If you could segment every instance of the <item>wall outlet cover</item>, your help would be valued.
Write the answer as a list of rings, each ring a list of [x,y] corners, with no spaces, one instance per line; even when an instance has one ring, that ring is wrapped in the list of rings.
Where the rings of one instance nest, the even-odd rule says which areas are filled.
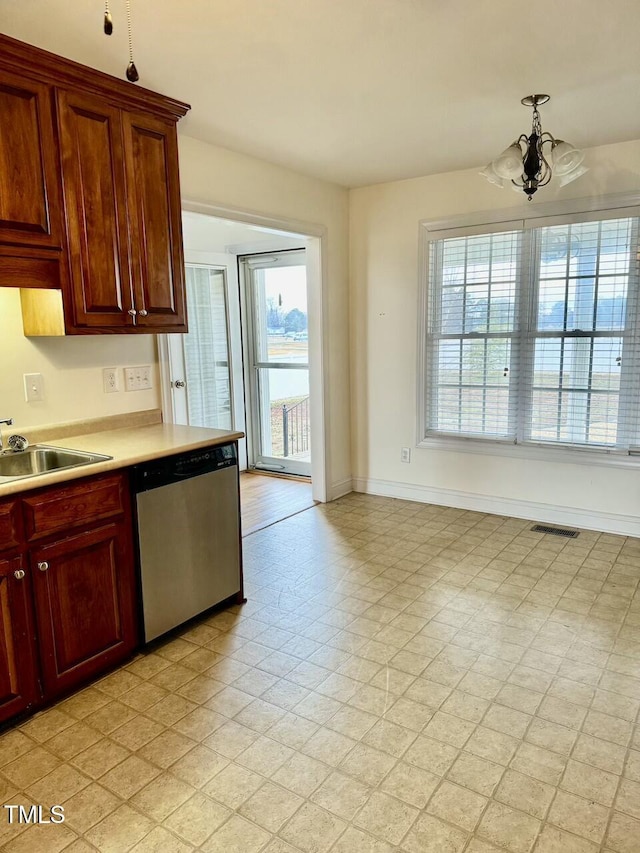
[[[105,393],[113,393],[120,390],[119,379],[119,368],[103,368],[103,389]]]

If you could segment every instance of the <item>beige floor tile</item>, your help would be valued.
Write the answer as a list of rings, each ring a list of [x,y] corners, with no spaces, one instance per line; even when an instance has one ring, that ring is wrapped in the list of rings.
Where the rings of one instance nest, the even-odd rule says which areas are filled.
[[[189,853],[194,850],[193,846],[179,839],[163,827],[157,826],[132,848],[132,853]]]
[[[599,847],[590,842],[552,826],[545,826],[542,831],[534,849],[534,853],[598,853]]]
[[[305,803],[296,813],[280,832],[281,837],[305,853],[326,853],[346,828],[344,821],[328,812],[310,803]]]
[[[459,753],[458,749],[445,743],[421,735],[411,746],[404,755],[403,760],[410,764],[420,767],[440,776],[444,775],[452,764]]]
[[[47,741],[46,748],[60,757],[67,760],[88,748],[98,741],[102,739],[101,734],[81,721],[77,721],[71,726]]]
[[[164,822],[165,826],[186,841],[196,846],[203,844],[210,835],[233,814],[230,810],[201,793],[197,792],[188,800],[177,808]]]
[[[419,814],[418,810],[384,793],[374,792],[370,797],[368,801],[354,820],[355,825],[390,844],[398,845],[409,829]]]
[[[526,730],[533,718],[529,715],[511,708],[502,705],[494,704],[488,710],[482,720],[482,725],[487,728],[504,733],[517,738],[522,738]]]
[[[330,774],[332,768],[326,764],[309,756],[296,752],[271,777],[274,782],[303,797],[309,797]]]
[[[545,696],[541,693],[526,689],[513,684],[506,684],[497,695],[495,699],[496,702],[528,714],[534,714]]]
[[[225,805],[235,810],[251,796],[264,782],[264,778],[258,774],[246,768],[236,764],[230,764],[214,776],[212,780],[205,784],[203,791]]]
[[[166,729],[164,725],[156,721],[143,716],[137,716],[127,722],[112,732],[110,735],[111,740],[128,750],[135,751],[141,748],[163,732]]]
[[[416,739],[417,735],[414,731],[392,722],[387,719],[382,719],[375,724],[362,738],[362,742],[398,758],[402,756],[408,748]]]
[[[173,764],[171,768],[171,773],[187,783],[197,788],[201,788],[225,767],[229,764],[229,760],[204,746],[198,745]]]
[[[63,824],[54,825],[35,825],[30,826],[3,848],[9,853],[57,853],[67,847],[76,837],[75,833],[68,827]]]
[[[632,734],[632,726],[629,722],[613,716],[599,712],[594,711],[590,711],[587,715],[582,728],[584,732],[591,735],[617,744],[623,746],[627,746]]]
[[[70,727],[75,721],[74,717],[54,707],[37,714],[21,726],[23,733],[30,737],[38,743],[42,743],[59,734]]]
[[[294,749],[300,749],[319,728],[318,724],[289,712],[285,712],[283,716],[268,729],[266,733],[269,737],[282,743]],[[330,720],[326,726],[333,728]]]
[[[103,853],[126,853],[152,829],[153,823],[147,818],[132,809],[127,805],[123,805],[88,831],[86,836],[87,840]]]
[[[490,802],[477,830],[478,835],[514,853],[529,853],[540,828],[540,821],[524,813],[495,802]]]
[[[441,741],[455,747],[462,748],[469,739],[476,728],[476,724],[455,716],[438,711],[424,729],[424,735],[435,740]]]
[[[612,806],[620,777],[583,763],[571,760],[568,764],[560,786],[564,790],[605,806]]]
[[[535,717],[525,736],[526,741],[535,745],[564,756],[569,756],[577,737],[576,731],[546,720]]]
[[[64,763],[44,777],[27,788],[27,792],[33,799],[34,803],[51,804],[63,802],[88,785],[92,781],[89,777]]]
[[[548,816],[548,821],[557,826],[595,843],[601,843],[606,829],[609,810],[593,801],[586,800],[563,791],[558,791]]]
[[[629,752],[626,766],[624,770],[624,776],[629,779],[636,782],[640,782],[640,751],[636,750],[630,750]]]
[[[120,799],[102,786],[92,782],[90,785],[80,791],[63,803],[65,810],[65,823],[78,832],[83,833],[117,809],[123,803]]]
[[[607,834],[606,841],[606,845],[617,853],[637,853],[638,847],[638,840],[640,837],[640,821],[622,813],[614,812],[611,821]]]
[[[139,750],[140,756],[156,764],[164,769],[169,767],[188,752],[196,746],[195,742],[176,731],[172,730],[167,730],[155,738]]]
[[[393,847],[385,842],[370,835],[350,825],[345,832],[336,843],[332,849],[332,853],[393,853],[397,848]],[[294,849],[290,848],[286,851],[282,851],[282,853],[294,853]],[[265,853],[272,853],[269,847]],[[281,853],[278,850],[273,853]]]
[[[134,794],[159,775],[161,771],[155,766],[135,755],[132,755],[101,777],[100,784],[107,788],[123,800],[127,800]]]
[[[481,839],[474,838],[470,842],[464,853],[501,853],[500,849],[489,843]]]
[[[462,831],[429,815],[421,815],[400,846],[409,853],[457,853],[461,853],[469,837],[468,833]]]
[[[625,813],[637,819],[640,819],[640,783],[623,778],[615,802],[615,810]]]
[[[442,711],[475,723],[479,723],[490,704],[488,700],[463,692],[459,690],[455,690],[447,699],[441,707]]]
[[[3,773],[9,780],[19,788],[24,789],[42,778],[61,764],[61,759],[54,755],[45,748],[35,745],[34,748],[24,753],[20,757],[3,767]]]
[[[618,774],[622,773],[626,754],[625,748],[604,740],[585,734],[580,734],[571,756],[575,759],[611,773]]]
[[[341,770],[356,778],[365,784],[375,786],[379,784],[396,762],[395,757],[391,756],[365,744],[358,743],[347,755],[340,765]]]
[[[35,747],[34,742],[20,731],[17,729],[11,729],[0,735],[0,766],[5,766]]]
[[[440,781],[439,777],[420,768],[400,761],[384,779],[380,786],[382,790],[415,807],[423,809]]]
[[[332,766],[338,766],[345,757],[356,745],[356,741],[330,729],[326,728],[321,728],[307,741],[302,750],[305,754],[324,762]]]
[[[430,799],[427,808],[427,812],[464,830],[473,831],[488,801],[486,798],[468,789],[445,781],[440,786]]]
[[[330,775],[310,797],[314,803],[348,821],[353,819],[356,814],[366,802],[371,792],[371,788],[348,776],[336,770]]]
[[[485,796],[491,796],[505,770],[504,766],[496,764],[466,752],[462,752],[457,759],[447,774],[448,779],[462,786]]]
[[[555,788],[533,778],[507,769],[494,796],[497,801],[541,819],[545,817],[555,793]]]
[[[258,733],[233,721],[229,721],[217,730],[204,741],[204,745],[208,747],[230,759],[234,759],[258,739],[259,735]]]
[[[405,697],[399,697],[386,712],[385,719],[399,724],[416,732],[421,732],[432,718],[434,713],[433,710],[422,704],[414,701]]]
[[[375,725],[378,720],[377,716],[348,705],[344,705],[326,722],[326,727],[342,734],[354,740],[359,740]]]
[[[162,821],[192,796],[196,792],[193,787],[168,774],[162,774],[147,785],[129,799],[130,803],[141,812],[156,821]]]
[[[200,849],[206,853],[258,853],[269,839],[271,835],[263,829],[235,814],[221,827],[213,833]],[[280,853],[286,853],[284,847]],[[277,850],[273,848],[273,853]]]
[[[507,765],[513,756],[519,744],[517,739],[505,734],[491,730],[482,726],[478,726],[465,745],[465,750],[473,754],[499,764]]]

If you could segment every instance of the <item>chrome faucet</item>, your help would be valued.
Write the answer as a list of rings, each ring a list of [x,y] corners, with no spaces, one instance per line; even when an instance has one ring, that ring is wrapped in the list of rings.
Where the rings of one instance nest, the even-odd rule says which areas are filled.
[[[13,424],[13,419],[11,418],[8,418],[4,419],[0,419],[0,425],[5,424],[9,426]],[[0,428],[0,452],[1,452],[3,448],[2,437],[2,433]]]

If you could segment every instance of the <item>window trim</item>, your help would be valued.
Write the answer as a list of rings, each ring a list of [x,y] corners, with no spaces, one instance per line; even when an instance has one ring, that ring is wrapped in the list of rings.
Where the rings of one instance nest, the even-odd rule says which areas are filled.
[[[588,465],[604,465],[610,467],[637,468],[640,464],[640,448],[632,448],[628,451],[608,448],[527,443],[517,444],[509,439],[427,434],[428,368],[428,350],[427,339],[428,325],[430,244],[437,240],[520,229],[525,231],[549,225],[622,217],[640,217],[640,193],[626,193],[600,197],[582,198],[536,204],[526,208],[509,208],[464,214],[445,219],[419,221],[418,320],[417,327],[417,391],[416,448],[512,457],[531,460]]]

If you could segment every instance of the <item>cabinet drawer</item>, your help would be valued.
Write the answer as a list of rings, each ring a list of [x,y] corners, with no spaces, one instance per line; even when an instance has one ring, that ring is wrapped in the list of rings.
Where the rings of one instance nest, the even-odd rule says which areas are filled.
[[[18,500],[0,501],[0,552],[11,550],[19,546],[21,537],[19,505]]]
[[[122,475],[95,478],[65,487],[55,487],[28,497],[23,500],[24,514],[27,540],[31,541],[41,539],[49,535],[60,531],[82,527],[91,527],[94,523],[122,514],[125,508],[124,479]]]

